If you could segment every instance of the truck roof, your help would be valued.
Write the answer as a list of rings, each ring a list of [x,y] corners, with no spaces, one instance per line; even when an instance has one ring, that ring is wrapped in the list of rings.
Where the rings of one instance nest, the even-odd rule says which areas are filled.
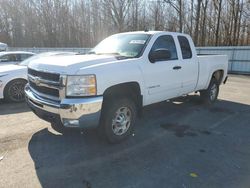
[[[151,34],[151,35],[163,33],[174,35],[178,34],[181,35],[187,35],[182,33],[176,32],[162,31],[133,31],[131,32],[117,33],[120,34]]]

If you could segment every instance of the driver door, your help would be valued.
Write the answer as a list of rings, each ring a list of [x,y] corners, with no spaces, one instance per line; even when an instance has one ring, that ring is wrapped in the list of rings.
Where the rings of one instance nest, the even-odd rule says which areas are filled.
[[[174,39],[171,35],[162,35],[157,38],[152,47],[149,54],[156,50],[165,49],[169,51],[171,55],[168,59],[161,59],[151,63],[149,59],[141,68],[143,72],[145,82],[148,93],[148,99],[149,103],[153,103],[158,102],[179,96],[181,88],[182,81],[180,75],[179,77],[178,64],[179,64],[177,52]]]

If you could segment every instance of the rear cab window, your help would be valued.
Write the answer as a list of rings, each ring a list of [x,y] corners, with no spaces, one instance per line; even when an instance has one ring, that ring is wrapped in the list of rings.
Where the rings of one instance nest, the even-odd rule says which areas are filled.
[[[192,52],[188,39],[184,36],[178,36],[178,39],[180,46],[182,54],[182,58],[185,59],[191,59],[192,57]]]

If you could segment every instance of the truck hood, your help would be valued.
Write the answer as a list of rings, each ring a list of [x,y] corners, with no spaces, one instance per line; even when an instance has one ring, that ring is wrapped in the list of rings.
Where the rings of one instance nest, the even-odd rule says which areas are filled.
[[[14,65],[1,65],[0,68],[0,75],[11,73],[15,72],[16,71],[24,70],[28,69],[24,66]]]
[[[76,74],[77,70],[78,72],[80,68],[86,68],[90,66],[101,64],[109,62],[113,62],[117,60],[114,56],[106,55],[96,55],[93,54],[89,55],[76,55],[68,56],[70,55],[64,56],[57,56],[43,57],[33,61],[29,63],[28,67],[32,69],[44,71],[49,72],[54,72],[62,74],[68,74],[68,75],[72,74]]]

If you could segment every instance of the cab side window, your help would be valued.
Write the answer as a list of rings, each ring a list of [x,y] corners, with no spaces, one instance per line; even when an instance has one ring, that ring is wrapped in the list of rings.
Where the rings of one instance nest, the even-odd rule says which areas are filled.
[[[21,61],[21,54],[16,54],[16,61]]]
[[[20,54],[20,61],[22,61],[32,56],[32,54]]]
[[[8,55],[4,55],[0,57],[0,62],[8,62],[9,58],[9,56]]]
[[[11,62],[16,61],[16,55],[14,54],[10,54],[6,55],[3,55],[0,59],[1,62]]]
[[[177,54],[177,52],[174,40],[172,36],[170,35],[164,35],[159,37],[158,37],[154,43],[151,49],[151,51],[154,51],[158,49],[166,49],[170,51],[171,53],[171,57],[167,60],[174,60],[178,59]]]
[[[9,61],[11,62],[18,61],[17,56],[16,54],[10,54],[9,57]]]
[[[189,42],[187,38],[183,36],[178,36],[178,40],[181,48],[182,56],[183,59],[188,59],[192,58],[192,53],[191,48]]]

